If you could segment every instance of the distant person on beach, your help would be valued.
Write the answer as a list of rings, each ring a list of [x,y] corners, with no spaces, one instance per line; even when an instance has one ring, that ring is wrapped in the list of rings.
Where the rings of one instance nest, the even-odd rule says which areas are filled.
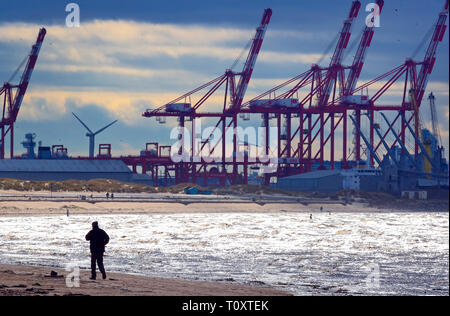
[[[109,192],[106,193],[106,198],[109,199]]]
[[[114,193],[111,193],[111,199],[114,199]]]
[[[106,274],[103,263],[103,257],[105,249],[105,245],[107,245],[109,241],[109,237],[105,231],[99,228],[97,220],[92,223],[92,229],[85,237],[87,241],[90,241],[91,261],[91,280],[96,280],[96,266],[97,264],[99,269],[102,274],[103,279],[106,279]]]

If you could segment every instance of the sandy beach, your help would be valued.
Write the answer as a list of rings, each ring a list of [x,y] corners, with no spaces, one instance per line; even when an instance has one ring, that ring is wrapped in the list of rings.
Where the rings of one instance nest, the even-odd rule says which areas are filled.
[[[29,216],[52,215],[83,215],[106,214],[146,214],[193,213],[231,213],[235,212],[262,213],[285,212],[314,212],[327,211],[338,212],[356,211],[378,212],[386,210],[370,206],[366,203],[355,202],[349,207],[339,202],[325,201],[306,205],[299,202],[281,199],[278,203],[275,196],[269,204],[247,203],[249,202],[239,203],[241,197],[221,196],[192,197],[180,195],[166,194],[160,199],[153,201],[144,200],[140,201],[135,198],[129,199],[121,197],[111,200],[104,199],[104,194],[97,194],[103,198],[83,201],[77,197],[81,193],[70,192],[65,194],[72,197],[56,198],[50,199],[50,192],[28,192],[0,191],[0,212],[0,216]],[[198,201],[187,204],[178,203],[175,200],[186,201]],[[218,202],[210,202],[214,199]]]
[[[118,214],[165,214],[188,213],[269,213],[280,212],[284,213],[289,212],[309,213],[322,212],[366,212],[371,213],[409,211],[433,211],[445,212],[448,208],[448,203],[439,203],[434,206],[431,202],[426,210],[418,205],[396,205],[380,207],[371,206],[366,203],[356,202],[348,206],[337,204],[328,204],[324,205],[316,204],[307,205],[299,204],[289,204],[279,203],[260,205],[253,203],[244,204],[220,203],[207,204],[195,203],[186,205],[175,203],[121,202],[103,202],[91,203],[87,202],[33,201],[0,201],[0,216],[28,216],[67,215],[67,211],[72,215]]]
[[[86,296],[142,296],[146,295],[155,296],[282,296],[291,295],[290,293],[273,289],[269,287],[238,285],[227,282],[215,282],[191,281],[176,279],[148,277],[128,274],[109,273],[106,280],[89,280],[89,271],[81,270],[79,287],[67,287],[66,282],[67,271],[48,267],[37,267],[0,264],[0,296]],[[58,273],[56,277],[49,276],[52,270]]]
[[[170,194],[163,195],[164,199],[174,200],[178,199],[195,200],[199,200],[195,203],[187,204],[177,203],[173,203],[138,201],[135,199],[116,198],[115,200],[107,200],[103,198],[91,200],[82,201],[76,197],[81,193],[66,193],[74,198],[49,199],[50,192],[26,192],[0,191],[0,194],[17,194],[17,197],[0,197],[0,216],[24,216],[57,215],[75,215],[112,214],[146,214],[169,213],[221,213],[244,212],[254,213],[279,212],[308,212],[320,209],[321,204],[305,205],[298,203],[274,203],[262,205],[255,203],[230,203],[230,197],[214,196],[203,197],[202,199]],[[327,208],[336,211],[346,211],[346,206],[339,204],[332,204]],[[227,203],[205,203],[206,200],[222,200]],[[361,209],[365,208],[361,203]],[[104,197],[104,194],[97,195]]]
[[[28,216],[51,215],[67,215],[67,210],[69,210],[69,215],[117,214],[146,214],[169,213],[221,213],[244,212],[254,213],[279,212],[303,212],[320,211],[320,205],[305,206],[300,204],[273,204],[261,206],[256,204],[223,204],[219,203],[209,204],[204,204],[196,203],[187,205],[162,203],[136,203],[102,202],[93,204],[86,202],[50,202],[46,201],[38,202],[37,201],[29,202],[2,201],[0,204],[0,216]],[[340,205],[330,205],[326,209],[337,211],[345,211],[347,207]],[[360,210],[366,209],[362,203]]]
[[[347,205],[341,200],[334,201],[327,198],[301,198],[265,195],[228,195],[192,196],[181,194],[164,193],[160,194],[134,194],[118,193],[114,200],[105,198],[105,192],[96,192],[91,199],[91,193],[81,192],[57,192],[53,194],[49,191],[28,191],[0,190],[0,216],[29,216],[52,215],[83,215],[106,214],[148,214],[203,213],[232,213],[236,212],[257,213],[290,212],[364,212],[375,213],[379,212],[420,211],[444,212],[448,211],[448,200],[429,200],[423,201],[399,199],[392,197],[384,199],[370,200],[359,198],[354,199]],[[84,196],[85,200],[80,199]]]

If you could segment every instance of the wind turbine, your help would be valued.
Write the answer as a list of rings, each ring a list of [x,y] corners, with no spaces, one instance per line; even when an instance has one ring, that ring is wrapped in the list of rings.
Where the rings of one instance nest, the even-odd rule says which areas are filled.
[[[104,127],[95,132],[95,133],[91,131],[87,125],[74,113],[72,111],[72,113],[75,117],[88,131],[88,133],[86,133],[86,136],[89,137],[89,158],[94,158],[95,137],[98,134],[118,121],[117,119]]]

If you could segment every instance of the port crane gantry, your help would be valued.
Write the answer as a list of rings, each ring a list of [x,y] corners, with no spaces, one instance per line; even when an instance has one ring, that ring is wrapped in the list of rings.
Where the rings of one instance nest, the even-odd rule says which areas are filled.
[[[22,63],[8,82],[4,82],[2,87],[0,89],[0,96],[3,100],[2,118],[0,122],[1,137],[0,138],[0,159],[5,159],[5,143],[8,132],[10,135],[10,158],[14,158],[14,124],[16,120],[31,78],[43,42],[46,34],[46,28],[40,28],[37,39],[35,43],[32,47],[31,51],[26,60],[26,65],[19,83],[17,84],[12,84],[11,82],[16,74],[23,64]]]

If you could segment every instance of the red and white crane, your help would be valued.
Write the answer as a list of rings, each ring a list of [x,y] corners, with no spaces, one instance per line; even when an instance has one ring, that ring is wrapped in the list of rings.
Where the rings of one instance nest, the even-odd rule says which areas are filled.
[[[4,81],[3,86],[0,90],[0,96],[3,95],[3,104],[2,119],[0,123],[1,132],[0,145],[0,159],[4,159],[5,153],[5,140],[8,133],[10,133],[10,157],[13,158],[14,152],[14,124],[16,120],[33,71],[43,42],[46,34],[46,29],[41,27],[36,41],[32,48],[27,60],[27,63],[19,83],[15,85]]]
[[[444,8],[440,13],[430,42],[423,61],[421,64],[420,72],[417,78],[416,85],[414,88],[416,95],[416,100],[418,104],[421,104],[429,78],[429,77],[432,72],[436,59],[435,55],[436,55],[437,48],[439,43],[442,42],[447,28],[446,23],[449,7],[449,1],[447,0],[445,4]]]
[[[245,91],[246,87],[240,84],[245,81],[245,69],[252,69],[250,61],[251,52],[242,73],[236,73],[231,70],[201,87],[175,100],[177,102],[207,87],[212,88],[189,111],[164,111],[163,107],[142,114],[146,117],[176,117],[182,125],[185,118],[221,118],[215,127],[223,130],[221,137],[213,137],[214,145],[209,153],[222,144],[222,156],[225,152],[226,129],[238,127],[238,114],[245,120],[257,115],[262,118],[261,126],[265,127],[265,140],[269,139],[269,120],[274,118],[278,131],[276,137],[279,145],[277,154],[278,162],[276,171],[264,172],[264,183],[268,184],[272,177],[283,177],[316,169],[332,169],[341,155],[341,168],[352,168],[363,158],[360,150],[362,137],[370,154],[365,155],[371,161],[393,148],[397,142],[401,142],[403,151],[408,149],[414,140],[417,148],[417,138],[411,130],[409,123],[413,121],[425,90],[428,78],[433,68],[437,46],[444,37],[446,19],[448,12],[448,0],[446,0],[445,8],[441,13],[424,60],[417,62],[411,59],[374,79],[357,86],[367,53],[376,30],[365,25],[352,65],[348,66],[342,64],[350,36],[350,27],[357,15],[360,8],[359,1],[353,1],[350,12],[339,35],[339,40],[328,68],[313,65],[311,69],[244,103],[238,99],[238,91]],[[220,178],[222,186],[228,180],[232,183],[247,183],[247,174],[249,165],[254,170],[268,163],[257,160],[235,160],[238,152],[236,137],[233,138],[233,158],[222,159],[222,163],[208,161],[173,163],[167,162],[166,173],[175,170],[175,178],[178,183],[190,181],[195,182],[201,176],[206,180],[210,178]],[[224,83],[226,84],[223,112],[217,113],[196,111],[201,104]],[[348,162],[348,149],[347,140],[348,130],[347,118],[351,118],[358,132],[355,135],[355,159]],[[390,126],[383,135],[379,133],[380,126],[374,119],[374,114],[384,112],[395,115],[393,120],[385,122]],[[400,84],[403,92],[400,102],[394,102],[387,98],[379,99],[396,84]],[[362,95],[358,103],[359,94],[364,94],[370,86],[374,91],[370,96]],[[413,92],[416,107],[408,99],[409,91]],[[386,139],[389,134],[397,131],[395,141]],[[378,7],[385,10],[384,1],[377,0]],[[235,76],[242,76],[239,84],[235,85]],[[202,143],[207,144],[212,140],[208,138],[202,138]],[[337,146],[342,139],[342,150],[335,150]],[[243,178],[237,173],[238,168],[243,171]],[[149,163],[142,163],[143,171]],[[335,133],[341,133],[342,137],[335,137]],[[325,160],[325,155],[329,155],[329,161]],[[265,154],[268,155],[267,141]],[[285,101],[296,101],[289,104]],[[365,137],[367,129],[369,137]],[[229,172],[231,166],[233,171]]]
[[[344,96],[351,95],[351,93],[355,88],[363,67],[366,55],[372,41],[374,33],[374,27],[370,26],[366,26],[364,30],[363,34],[351,67],[347,79],[344,90]],[[377,0],[376,3],[379,8],[379,12],[380,14],[384,5],[384,0]]]
[[[349,103],[348,97],[352,95],[355,88],[364,65],[365,58],[367,54],[368,49],[371,45],[374,33],[374,27],[372,26],[366,25],[357,50],[351,67],[345,85],[342,96],[342,101]],[[356,127],[353,132],[354,136],[353,142],[354,146],[352,152],[355,156],[355,160],[358,161],[360,160],[361,152],[361,145],[360,141],[361,139],[359,131]],[[384,4],[384,0],[377,0],[378,14],[381,14]],[[355,119],[360,125],[361,119],[361,110],[355,110]],[[365,96],[366,100],[369,97]]]
[[[232,100],[232,111],[240,108],[242,104],[248,85],[252,75],[255,64],[263,42],[266,31],[272,15],[272,10],[269,8],[264,10],[264,13],[260,25],[256,30],[256,33],[253,39],[252,45],[240,76],[239,82],[236,89],[236,93]]]
[[[249,82],[251,78],[256,61],[261,48],[268,24],[272,15],[272,9],[265,9],[259,26],[257,27],[255,36],[253,38],[251,47],[242,71],[237,74],[228,68],[224,74],[206,83],[201,86],[186,93],[171,101],[166,104],[155,109],[149,109],[141,115],[145,117],[157,116],[169,112],[173,116],[177,116],[180,114],[192,114],[201,106],[224,84],[226,85],[224,100],[224,113],[228,110],[238,110],[242,104]],[[186,103],[187,100],[191,101],[193,96],[198,92],[208,89],[206,93],[201,96],[194,104]],[[235,76],[241,76],[236,87]],[[228,103],[230,105],[229,109],[225,109]],[[185,103],[176,103],[184,100]],[[184,109],[179,105],[185,105]]]
[[[323,106],[327,105],[333,86],[337,79],[337,78],[343,58],[345,49],[347,48],[349,40],[351,36],[351,29],[353,22],[358,15],[361,5],[361,1],[353,1],[349,14],[347,18],[344,22],[335,50],[330,62],[327,74],[327,78],[326,82],[323,87],[319,97],[319,101],[318,105]]]

